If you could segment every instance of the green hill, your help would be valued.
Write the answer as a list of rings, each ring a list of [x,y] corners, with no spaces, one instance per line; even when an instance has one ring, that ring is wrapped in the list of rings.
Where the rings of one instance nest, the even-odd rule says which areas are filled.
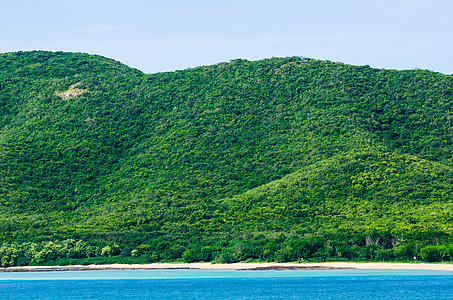
[[[230,262],[250,259],[287,261],[301,258],[316,260],[412,260],[414,256],[425,261],[451,260],[453,256],[452,216],[453,144],[453,77],[423,70],[404,71],[384,70],[298,57],[268,59],[254,62],[239,60],[181,71],[148,75],[107,58],[76,53],[34,51],[0,54],[0,244],[1,265],[78,262],[149,262],[159,260],[209,261]]]

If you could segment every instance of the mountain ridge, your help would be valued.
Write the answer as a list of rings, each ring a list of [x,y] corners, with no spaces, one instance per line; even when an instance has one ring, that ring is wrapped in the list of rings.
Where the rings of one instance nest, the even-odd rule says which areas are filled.
[[[243,259],[284,260],[297,258],[297,251],[290,255],[287,249],[315,249],[302,257],[315,259],[340,258],[345,249],[355,249],[347,259],[357,259],[371,247],[367,240],[379,240],[369,259],[375,259],[378,251],[395,258],[396,248],[411,245],[413,251],[451,244],[451,218],[452,116],[450,110],[453,98],[453,76],[421,70],[401,71],[377,69],[298,57],[275,58],[252,62],[240,59],[225,63],[172,72],[145,74],[113,60],[85,54],[35,51],[0,54],[1,153],[0,239],[6,243],[37,241],[43,248],[47,241],[63,241],[74,237],[93,247],[117,247],[129,260],[133,249],[142,254],[134,259],[169,259],[235,261]],[[252,252],[249,248],[255,239],[273,246]],[[206,257],[196,257],[197,249],[205,249]],[[440,257],[447,260],[450,255],[445,250]],[[29,258],[26,263],[40,260]]]

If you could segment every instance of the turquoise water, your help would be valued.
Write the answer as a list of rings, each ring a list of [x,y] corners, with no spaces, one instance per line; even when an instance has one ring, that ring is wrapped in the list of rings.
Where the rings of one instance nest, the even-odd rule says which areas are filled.
[[[117,271],[76,271],[52,272],[0,273],[0,299],[453,299],[453,272],[400,270],[361,270],[263,271],[211,270],[119,270]]]

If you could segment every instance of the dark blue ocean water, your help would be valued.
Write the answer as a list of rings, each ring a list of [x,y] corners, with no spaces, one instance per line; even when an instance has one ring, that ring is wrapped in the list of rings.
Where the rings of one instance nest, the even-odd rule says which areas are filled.
[[[125,271],[100,271],[0,273],[0,299],[170,299],[453,299],[453,272],[400,270],[343,270],[311,271],[246,271],[224,270],[129,270]]]

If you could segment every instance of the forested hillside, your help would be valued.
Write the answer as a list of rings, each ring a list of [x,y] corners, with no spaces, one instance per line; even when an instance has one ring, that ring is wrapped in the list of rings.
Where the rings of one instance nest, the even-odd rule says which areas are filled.
[[[0,54],[0,266],[59,263],[151,262],[165,260],[232,262],[250,260],[274,261],[315,260],[413,260],[440,261],[453,259],[453,111],[453,77],[424,70],[399,71],[377,69],[298,57],[276,58],[254,61],[240,60],[168,73],[146,74],[104,57],[75,53],[34,51]]]

